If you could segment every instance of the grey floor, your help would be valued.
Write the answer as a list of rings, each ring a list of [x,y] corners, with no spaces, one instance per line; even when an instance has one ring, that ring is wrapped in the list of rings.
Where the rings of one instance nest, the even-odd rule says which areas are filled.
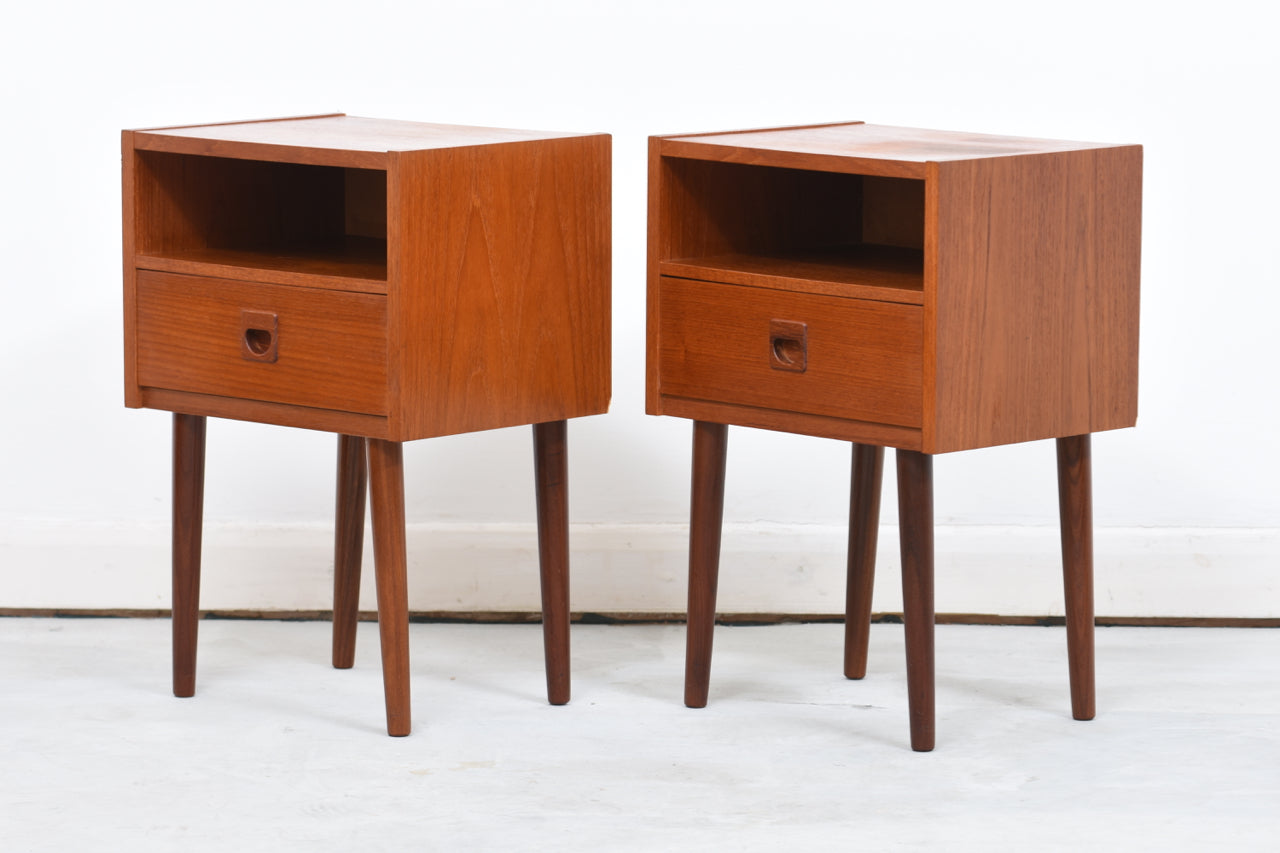
[[[684,631],[678,626],[574,626],[574,701],[564,708],[545,705],[538,626],[414,625],[411,632],[416,731],[405,739],[384,736],[375,625],[362,624],[356,669],[329,669],[327,624],[221,621],[202,623],[198,696],[180,701],[169,694],[167,620],[0,619],[0,848],[6,851],[135,850],[893,850],[1280,850],[1280,630],[1099,628],[1099,718],[1075,723],[1069,714],[1062,629],[948,626],[938,627],[938,750],[928,755],[909,751],[901,626],[875,625],[868,678],[856,683],[840,677],[840,625],[718,628],[710,706],[691,711],[680,704]]]

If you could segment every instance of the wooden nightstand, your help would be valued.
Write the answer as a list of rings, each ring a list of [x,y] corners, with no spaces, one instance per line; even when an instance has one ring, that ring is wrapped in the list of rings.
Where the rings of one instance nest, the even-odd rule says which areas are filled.
[[[329,115],[300,118],[123,132],[125,405],[170,410],[174,415],[174,692],[181,697],[194,693],[205,429],[207,415],[339,432],[337,539],[335,553],[334,666],[352,666],[367,475],[370,487],[388,729],[395,736],[410,732],[402,441],[525,424],[533,424],[549,701],[559,705],[569,699],[566,419],[606,412],[610,395],[610,137],[439,125]]]
[[[845,661],[846,676],[864,675],[884,445],[897,448],[912,746],[925,751],[934,746],[932,454],[1048,438],[1057,438],[1073,713],[1082,720],[1094,716],[1089,434],[1134,425],[1136,418],[1142,148],[843,123],[831,125],[651,138],[650,155],[647,411],[695,419],[694,438],[686,704],[699,708],[707,702],[728,423],[834,438],[854,442]]]

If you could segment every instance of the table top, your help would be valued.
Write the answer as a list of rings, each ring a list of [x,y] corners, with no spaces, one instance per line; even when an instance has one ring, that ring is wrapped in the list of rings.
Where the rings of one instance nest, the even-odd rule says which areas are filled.
[[[976,159],[1003,156],[1122,147],[1116,144],[1044,139],[877,125],[860,122],[846,122],[826,125],[662,136],[663,140],[684,145],[711,146],[888,161],[918,163]]]
[[[138,149],[270,160],[326,163],[382,167],[390,153],[466,147],[594,135],[580,133],[479,127],[392,120],[332,114],[323,115],[138,130],[132,132],[135,145]]]

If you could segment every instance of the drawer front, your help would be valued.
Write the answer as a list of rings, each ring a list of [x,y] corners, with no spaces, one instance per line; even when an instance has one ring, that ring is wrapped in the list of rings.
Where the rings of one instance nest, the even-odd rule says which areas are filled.
[[[137,372],[142,386],[377,415],[387,413],[386,296],[321,290],[144,271],[137,272]]]
[[[667,395],[917,428],[922,423],[922,310],[919,306],[773,290],[663,277],[660,283],[660,392]]]

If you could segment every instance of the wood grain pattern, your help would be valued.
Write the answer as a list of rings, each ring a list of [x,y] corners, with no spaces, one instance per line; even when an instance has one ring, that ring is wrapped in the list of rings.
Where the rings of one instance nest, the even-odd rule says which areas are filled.
[[[122,219],[123,287],[124,397],[126,406],[132,408],[141,406],[140,394],[137,381],[136,343],[136,274],[134,262],[136,239],[136,170],[132,131],[123,131],[121,139],[122,151]]]
[[[672,412],[668,398],[709,399],[708,392],[666,386],[666,360],[685,346],[665,338],[672,325],[663,275],[788,291],[922,304],[920,382],[921,450],[936,453],[1132,426],[1136,419],[1141,183],[1141,147],[844,124],[651,139],[650,148],[649,362],[646,407],[653,415]],[[884,270],[855,258],[829,263],[806,253],[923,246],[920,265]],[[799,408],[791,431],[804,432],[815,423]],[[825,436],[840,432],[819,421]]]
[[[533,422],[535,439],[549,700],[558,704],[569,699],[567,485],[564,419],[607,411],[610,393],[610,141],[609,136],[420,124],[332,115],[122,133],[126,404],[175,411],[175,593],[175,690],[192,690],[199,559],[199,479],[193,472],[197,423],[202,460],[204,417],[217,416],[340,432],[335,545],[334,666],[353,664],[366,472],[370,482],[387,723],[392,736],[410,733],[402,440]]]
[[[568,499],[567,424],[564,420],[533,425],[534,461],[544,648],[548,701],[554,706],[568,703],[571,695],[569,549]]]
[[[148,129],[136,131],[138,149],[206,156],[218,156],[301,164],[386,169],[393,153],[401,151],[492,145],[520,141],[555,139],[577,135],[572,133],[449,125],[330,114],[317,116]]]
[[[855,246],[780,252],[776,254],[732,254],[661,262],[659,269],[663,276],[685,278],[782,290],[919,305],[923,304],[922,253],[912,249]]]
[[[813,170],[823,172],[919,179],[925,176],[924,164],[879,159],[872,157],[852,157],[842,154],[820,153],[740,147],[732,142],[733,137],[726,136],[706,141],[693,141],[688,137],[668,138],[663,141],[662,148],[666,156],[744,165]]]
[[[661,226],[659,236],[659,259],[674,260],[738,253],[768,255],[789,250],[844,245],[859,242],[861,233],[860,176],[693,160],[664,156],[659,164]]]
[[[810,163],[800,168],[822,168],[817,163],[826,163],[837,171],[849,171],[861,174],[885,174],[877,171],[863,171],[867,166],[906,169],[926,163],[1038,154],[1115,147],[1108,144],[878,125],[859,122],[688,135],[665,136],[669,153],[680,152],[677,156],[696,157],[755,157],[757,162]],[[854,168],[841,167],[841,162],[858,166]]]
[[[610,392],[610,293],[609,136],[586,136],[557,140],[399,153],[390,168],[390,299],[394,436],[409,439],[597,414],[607,409]]]
[[[136,268],[165,272],[330,290],[383,294],[387,292],[386,276],[385,241],[346,239],[333,245],[309,248],[306,253],[283,254],[271,251],[196,248],[170,251],[167,255],[137,255]]]
[[[932,319],[926,300],[926,322],[935,324],[936,352],[925,354],[935,368],[935,388],[925,387],[925,395],[936,395],[935,420],[924,425],[925,450],[939,452],[1079,434],[1134,425],[1136,419],[1140,153],[1136,146],[937,164],[936,303]]]
[[[852,447],[844,643],[844,674],[847,679],[862,679],[866,672],[877,547],[884,448],[854,443]]]
[[[373,438],[367,443],[379,629],[388,735],[405,736],[411,732],[410,671],[408,637],[407,572],[407,551],[405,529],[402,444]]]
[[[1091,436],[1085,435],[1057,439],[1057,458],[1061,535],[1071,701],[1074,720],[1092,720],[1096,713],[1094,634],[1093,547],[1091,456]]]
[[[660,294],[661,273],[659,264],[669,257],[669,242],[663,237],[670,217],[666,205],[663,177],[664,173],[662,153],[663,140],[657,137],[650,137],[648,147],[646,267],[646,310],[645,411],[652,415],[664,414],[663,399],[660,385],[661,363],[659,330],[661,325],[662,309]]]
[[[886,447],[920,450],[922,445],[921,430],[803,413],[683,398],[669,395],[661,398],[661,414],[724,424],[790,432],[845,441],[874,444]]]
[[[913,306],[663,278],[660,293],[663,305],[660,384],[664,394],[779,410],[910,427],[921,426],[921,309]],[[802,374],[770,369],[770,322],[776,319],[805,323],[808,328],[808,367]]]
[[[206,438],[206,418],[176,414],[173,420],[172,516],[172,610],[173,690],[176,697],[191,697],[195,693],[201,561],[204,478]]]
[[[386,417],[195,393],[143,387],[140,391],[141,406],[172,412],[231,419],[379,438],[386,438],[389,433]]]
[[[318,242],[339,237],[343,232],[343,169],[217,157],[193,157],[153,151],[136,152],[137,190],[140,215],[137,220],[136,249],[140,254],[158,254],[189,249],[246,249]]]
[[[386,299],[375,295],[331,292],[141,271],[137,274],[138,382],[143,386],[370,414],[387,413]],[[272,365],[242,358],[241,312],[246,309],[279,314],[279,360]]]
[[[701,708],[707,705],[715,619],[715,609],[722,530],[727,443],[727,429],[725,425],[694,421],[693,433],[689,567],[684,703],[689,708]]]
[[[1092,552],[1089,432],[1131,426],[1136,419],[1142,151],[1137,147],[843,124],[650,139],[647,411],[696,419],[686,704],[706,704],[724,470],[708,462],[727,423],[854,440],[844,664],[848,678],[865,675],[883,446],[897,446],[902,573],[912,748],[927,752],[935,745],[932,455],[940,452],[1056,437],[1073,716],[1089,720],[1094,714]],[[878,264],[891,246],[897,266]]]
[[[365,438],[340,434],[338,440],[335,509],[334,585],[332,651],[332,665],[336,668],[351,668],[354,663],[363,549],[367,483],[367,455]]]

